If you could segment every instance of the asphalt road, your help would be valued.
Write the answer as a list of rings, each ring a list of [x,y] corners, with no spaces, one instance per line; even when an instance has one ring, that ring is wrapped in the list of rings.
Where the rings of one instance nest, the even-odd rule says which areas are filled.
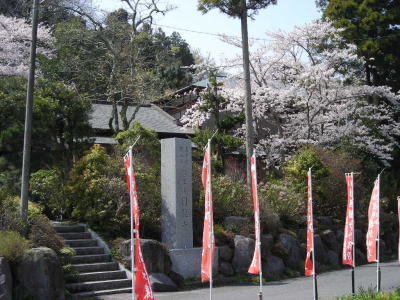
[[[266,283],[263,287],[263,299],[290,300],[294,300],[313,299],[313,282],[311,277],[302,277],[298,278]],[[351,293],[351,283],[350,270],[342,270],[324,273],[318,276],[318,285],[319,299],[330,299]],[[257,300],[258,286],[240,285],[231,285],[227,286],[213,288],[213,300],[248,300],[252,299]],[[398,262],[381,263],[382,277],[381,287],[383,291],[390,291],[400,286],[400,266]],[[154,297],[158,300],[203,300],[209,298],[209,289],[201,288],[187,291],[168,293],[156,293]],[[356,268],[356,290],[362,289],[375,288],[376,284],[376,264],[371,264]],[[131,294],[115,295],[103,296],[97,299],[108,300],[131,300]]]

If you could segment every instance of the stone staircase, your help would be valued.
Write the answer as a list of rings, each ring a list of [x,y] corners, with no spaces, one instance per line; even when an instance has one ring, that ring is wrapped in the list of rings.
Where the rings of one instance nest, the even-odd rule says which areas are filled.
[[[88,231],[85,225],[70,225],[63,223],[54,223],[53,226],[56,231],[65,241],[65,243],[76,251],[76,256],[72,258],[72,264],[79,273],[76,275],[68,275],[65,277],[66,283],[66,288],[72,295],[72,299],[77,299],[102,295],[121,293],[131,293],[131,279],[129,279],[125,270],[121,270],[118,263],[111,260],[111,256],[107,252],[106,246],[102,247],[96,238],[92,233]]]

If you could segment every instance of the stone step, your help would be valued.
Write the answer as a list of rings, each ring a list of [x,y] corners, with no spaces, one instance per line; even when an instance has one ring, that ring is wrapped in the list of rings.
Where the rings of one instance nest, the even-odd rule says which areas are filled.
[[[76,255],[87,255],[100,254],[104,254],[104,249],[101,247],[74,247],[72,248],[76,251]]]
[[[93,239],[78,239],[74,240],[65,240],[65,243],[71,247],[96,247],[97,245],[97,241]]]
[[[79,272],[82,273],[94,272],[109,271],[114,271],[119,269],[119,266],[117,262],[104,262],[102,263],[82,264],[78,264],[74,265],[75,269]]]
[[[74,294],[77,300],[78,299],[89,297],[92,299],[97,299],[97,296],[106,295],[118,294],[123,293],[131,293],[131,288],[123,288],[119,289],[105,290],[93,291],[78,293]]]
[[[70,240],[87,239],[91,239],[91,234],[88,232],[74,232],[72,233],[58,233],[60,236],[66,240]]]
[[[58,233],[64,233],[81,232],[85,232],[85,227],[81,225],[53,225],[53,227],[56,231]]]
[[[126,272],[121,270],[120,270],[115,271],[94,272],[88,273],[82,273],[75,275],[69,275],[65,277],[66,281],[69,283],[85,282],[96,281],[112,280],[119,279],[126,279],[127,277]]]
[[[96,254],[94,255],[77,255],[72,258],[72,264],[87,264],[91,263],[108,262],[111,260],[109,254]]]
[[[96,281],[90,282],[70,283],[66,284],[66,288],[69,292],[74,293],[84,292],[88,291],[105,290],[110,290],[114,289],[127,288],[131,286],[131,280],[129,279],[116,279],[118,280]]]

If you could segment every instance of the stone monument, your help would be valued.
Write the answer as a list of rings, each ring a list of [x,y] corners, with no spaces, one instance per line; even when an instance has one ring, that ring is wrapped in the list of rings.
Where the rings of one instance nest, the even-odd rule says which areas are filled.
[[[179,138],[170,138],[161,140],[161,187],[162,209],[161,228],[162,226],[162,242],[168,245],[169,249],[169,253],[172,263],[172,270],[180,274],[185,278],[199,278],[201,273],[201,258],[202,248],[193,248],[192,198],[192,144],[190,140]],[[218,249],[216,249],[213,267],[213,271],[216,275],[218,268]]]
[[[187,139],[175,138],[170,138],[161,140],[161,186],[162,208],[162,242],[166,243],[171,249],[182,249],[193,248],[192,213],[192,160],[191,141]]]

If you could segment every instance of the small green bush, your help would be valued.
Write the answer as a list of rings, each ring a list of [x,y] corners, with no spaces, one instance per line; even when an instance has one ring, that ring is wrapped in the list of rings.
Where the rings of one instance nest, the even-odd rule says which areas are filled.
[[[236,181],[227,176],[221,176],[217,175],[212,177],[212,193],[214,209],[214,218],[215,222],[222,222],[226,216],[246,216],[248,217],[252,215],[253,208],[253,204],[250,193],[244,183],[240,181]],[[204,192],[203,189],[200,197],[200,201],[204,206]]]
[[[396,300],[400,299],[400,289],[399,287],[396,291],[389,293],[380,292],[378,293],[371,289],[365,290],[361,289],[359,293],[355,296],[348,296],[335,298],[338,300]]]
[[[58,252],[60,253],[59,255],[61,259],[61,261],[64,266],[69,265],[71,264],[72,260],[72,258],[76,255],[76,251],[72,248],[67,246],[68,247],[64,247]]]
[[[61,175],[59,171],[52,169],[54,170],[40,170],[32,174],[31,173],[30,185],[30,189],[33,195],[38,201],[40,203],[57,218],[61,219],[65,214],[67,209],[67,205],[66,196],[64,185]]]
[[[31,227],[30,230],[29,238],[32,242],[35,247],[47,247],[53,249],[58,255],[62,254],[61,250],[66,246],[63,240],[59,236],[51,225],[50,220],[46,216],[42,215],[35,215],[29,219]]]
[[[0,203],[0,231],[16,231],[23,235],[27,233],[28,229],[27,224],[21,219],[19,210],[20,206],[20,198],[18,197],[10,196],[3,199]],[[31,218],[42,213],[43,210],[41,206],[35,203],[28,201],[28,218]]]
[[[18,232],[10,231],[2,231],[0,234],[0,255],[5,257],[11,264],[18,263],[22,257],[25,251],[31,247],[30,242],[21,236]]]

